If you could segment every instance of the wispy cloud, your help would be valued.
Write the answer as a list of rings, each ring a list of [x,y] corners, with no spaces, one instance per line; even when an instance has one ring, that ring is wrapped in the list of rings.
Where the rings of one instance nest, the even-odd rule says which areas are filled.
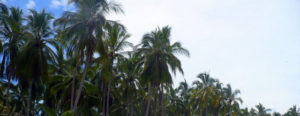
[[[36,5],[35,1],[33,0],[29,0],[27,4],[26,3],[26,8],[29,9],[34,9]]]
[[[60,8],[61,7],[65,10],[69,10],[75,7],[74,6],[73,4],[69,4],[69,0],[52,0],[51,3],[50,7],[53,8]]]

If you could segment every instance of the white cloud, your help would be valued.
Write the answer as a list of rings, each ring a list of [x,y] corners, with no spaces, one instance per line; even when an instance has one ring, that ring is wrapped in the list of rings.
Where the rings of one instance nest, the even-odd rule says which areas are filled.
[[[34,0],[28,0],[30,1],[26,4],[26,8],[29,9],[33,9],[36,5]]]
[[[69,4],[69,0],[52,0],[51,3],[50,7],[52,8],[56,8],[63,7],[64,10],[69,10],[73,8],[74,8],[73,4]]]
[[[6,3],[6,0],[0,0],[0,3]]]

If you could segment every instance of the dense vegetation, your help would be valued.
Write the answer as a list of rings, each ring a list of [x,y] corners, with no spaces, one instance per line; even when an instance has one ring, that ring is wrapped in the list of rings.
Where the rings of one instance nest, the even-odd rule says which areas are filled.
[[[76,6],[76,12],[67,11],[59,18],[55,19],[45,10],[40,11],[31,10],[26,17],[20,8],[13,7],[9,7],[4,4],[0,4],[0,33],[1,39],[0,94],[0,113],[4,115],[45,115],[52,116],[61,115],[96,116],[101,115],[105,116],[112,115],[117,116],[122,115],[139,116],[143,115],[148,116],[193,116],[197,115],[204,116],[280,116],[280,113],[271,113],[270,109],[266,108],[260,104],[251,109],[245,108],[241,108],[242,100],[239,96],[240,91],[232,89],[229,84],[225,85],[213,78],[207,73],[200,73],[191,86],[185,82],[181,82],[177,88],[173,88],[172,83],[172,75],[178,72],[183,73],[180,61],[177,56],[182,55],[189,56],[189,52],[178,42],[171,42],[170,38],[171,32],[171,28],[167,26],[159,28],[147,33],[143,36],[140,44],[134,45],[127,40],[130,36],[123,25],[115,21],[106,19],[106,16],[113,12],[118,13],[123,13],[122,9],[118,3],[104,0],[71,0]],[[295,105],[282,116],[299,116],[299,110]]]

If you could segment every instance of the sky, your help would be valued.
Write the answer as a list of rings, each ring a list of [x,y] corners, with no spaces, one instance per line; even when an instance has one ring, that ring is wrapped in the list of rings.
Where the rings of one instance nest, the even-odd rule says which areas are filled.
[[[241,90],[241,95],[243,102],[242,107],[253,107],[259,103],[261,103],[274,111],[283,113],[294,104],[300,106],[300,4],[300,0],[183,0],[115,0],[121,3],[125,13],[123,14],[108,16],[108,19],[117,20],[126,26],[131,36],[130,41],[136,44],[140,42],[142,35],[157,28],[168,25],[172,27],[172,34],[171,38],[173,42],[180,41],[191,53],[191,57],[185,57],[179,56],[182,62],[184,73],[184,77],[178,73],[174,79],[174,86],[178,86],[179,82],[185,80],[190,84],[194,81],[199,73],[207,72],[213,77],[218,79],[225,84],[231,84],[233,88]],[[34,9],[41,10],[43,8],[52,13],[55,17],[59,17],[63,11],[70,10],[74,10],[74,6],[69,4],[66,0],[0,0],[10,6],[20,6],[26,14],[28,9]]]

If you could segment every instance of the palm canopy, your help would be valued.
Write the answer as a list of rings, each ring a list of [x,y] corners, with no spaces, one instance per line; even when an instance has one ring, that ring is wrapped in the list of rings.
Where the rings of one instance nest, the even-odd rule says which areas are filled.
[[[22,15],[23,15],[23,11],[19,8],[12,7],[8,9],[5,5],[2,4],[1,6],[0,23],[1,23],[0,30],[1,40],[2,40],[4,44],[3,45],[4,53],[5,55],[3,57],[2,64],[8,64],[8,66],[6,67],[2,67],[1,72],[1,73],[5,70],[2,68],[7,68],[6,73],[6,74],[10,76],[7,77],[15,77],[16,59],[17,56],[19,52],[25,41],[23,35],[24,37],[24,29],[23,31],[24,26],[22,23],[24,19]],[[4,60],[7,59],[9,60]]]
[[[21,82],[27,80],[21,77],[25,77],[32,81],[39,80],[43,76],[45,80],[48,76],[48,72],[47,68],[49,63],[55,63],[55,59],[56,55],[55,53],[50,46],[51,45],[55,46],[55,42],[52,40],[48,38],[52,33],[52,31],[49,24],[52,18],[51,14],[47,13],[43,9],[40,13],[34,10],[30,10],[30,15],[26,18],[28,19],[28,23],[26,26],[27,30],[26,34],[26,38],[28,38],[28,41],[24,47],[21,53],[18,63],[18,71],[19,75],[21,78]]]
[[[263,116],[267,115],[268,112],[272,110],[265,107],[260,103],[254,107],[256,108],[258,112],[257,111],[258,115],[259,116]]]
[[[217,81],[213,78],[207,73],[201,73],[196,77],[198,78],[202,81],[197,80],[192,83],[196,86],[193,92],[192,98],[196,99],[196,102],[192,103],[195,105],[196,108],[197,106],[199,110],[200,109],[203,108],[208,107],[209,104],[210,106],[212,95],[214,95],[217,89],[216,86],[215,87]],[[207,111],[206,112],[207,114]]]
[[[77,11],[73,12],[67,11],[63,13],[62,17],[59,18],[54,21],[54,26],[63,33],[62,35],[66,36],[64,41],[69,43],[72,47],[72,50],[81,51],[85,49],[85,53],[89,54],[90,55],[86,57],[92,57],[91,54],[93,54],[97,44],[96,43],[100,42],[99,46],[100,45],[104,45],[102,43],[103,28],[106,23],[109,22],[113,23],[114,21],[107,20],[104,15],[106,15],[112,11],[117,12],[115,13],[124,12],[123,11],[119,4],[116,3],[112,1],[113,2],[109,2],[106,0],[70,0],[71,3],[75,3],[77,7]]]
[[[141,77],[143,77],[145,81],[149,81],[154,82],[152,83],[156,85],[161,82],[168,83],[172,83],[172,78],[169,69],[170,69],[175,75],[177,70],[183,74],[183,70],[182,69],[180,60],[175,56],[178,54],[182,54],[188,56],[189,56],[189,51],[182,47],[182,46],[180,42],[176,42],[172,44],[170,41],[171,33],[171,28],[168,26],[166,26],[162,28],[157,28],[157,29],[149,33],[145,34],[142,40],[141,44],[142,48],[138,49],[139,54],[141,54],[144,60],[143,59],[144,65],[144,69]]]
[[[127,40],[130,36],[127,32],[125,28],[121,25],[116,23],[107,23],[105,26],[105,30],[103,34],[103,46],[98,46],[97,48],[97,52],[101,55],[96,61],[100,62],[102,65],[103,72],[104,72],[106,76],[104,77],[110,77],[109,75],[111,74],[110,67],[112,68],[118,65],[114,65],[115,60],[123,60],[125,59],[124,54],[125,52],[123,51],[125,47],[132,46],[133,46],[132,43],[128,42]],[[104,78],[107,80],[108,80],[108,78]]]

